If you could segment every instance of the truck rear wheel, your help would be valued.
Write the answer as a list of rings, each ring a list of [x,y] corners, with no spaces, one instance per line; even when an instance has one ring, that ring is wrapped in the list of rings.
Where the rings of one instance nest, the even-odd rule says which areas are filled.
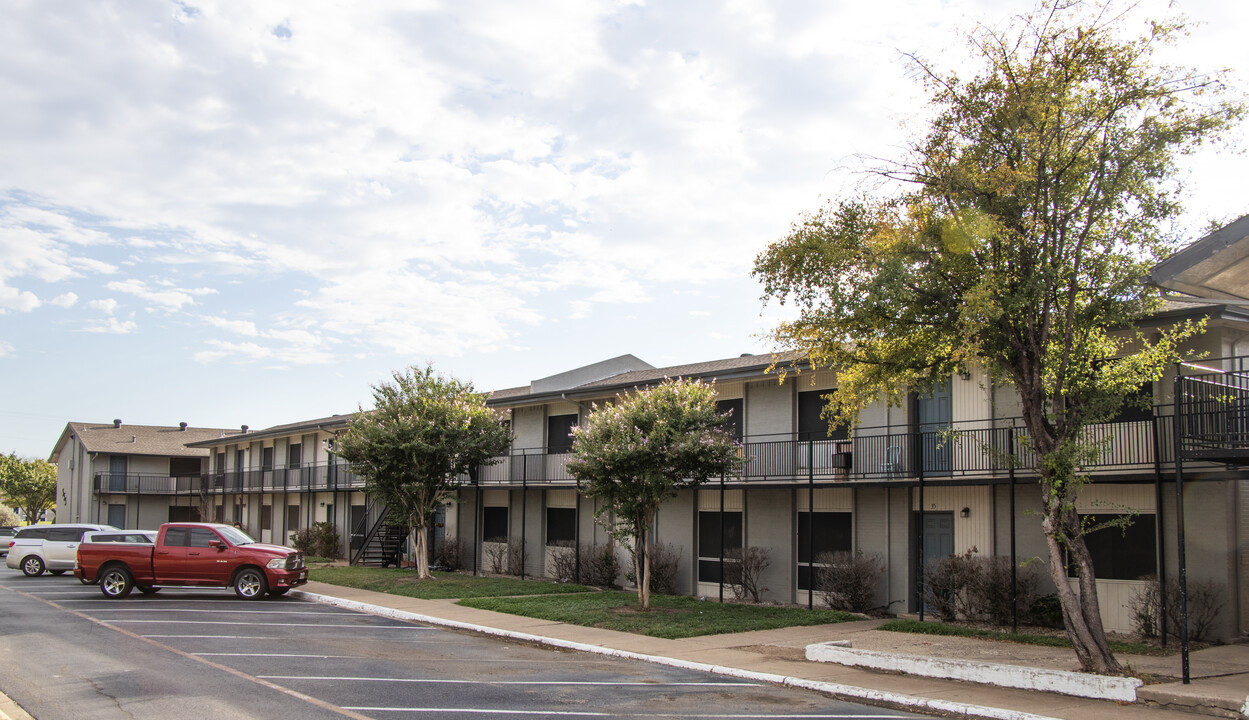
[[[249,600],[255,600],[262,599],[268,591],[267,580],[263,572],[258,569],[249,567],[240,571],[235,578],[234,588],[237,595],[241,598]]]
[[[102,594],[107,598],[114,599],[126,598],[134,588],[134,582],[131,574],[124,566],[114,565],[109,567],[101,574],[99,583]]]

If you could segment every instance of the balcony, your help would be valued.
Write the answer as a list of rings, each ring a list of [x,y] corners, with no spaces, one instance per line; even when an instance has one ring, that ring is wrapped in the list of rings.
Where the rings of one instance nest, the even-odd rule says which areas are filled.
[[[944,430],[915,432],[879,427],[858,427],[851,439],[799,440],[790,435],[746,437],[742,445],[747,463],[741,477],[727,480],[735,484],[853,483],[914,482],[920,478],[936,480],[992,481],[1009,477],[1012,467],[1017,476],[1036,475],[1037,461],[1020,418],[956,423]],[[1094,475],[1140,475],[1143,480],[1152,480],[1156,456],[1161,469],[1173,467],[1172,425],[1169,406],[1155,407],[1153,417],[1141,420],[1098,424],[1086,429],[1087,438],[1096,448],[1095,458],[1083,469]],[[576,483],[564,466],[570,454],[548,454],[544,449],[515,449],[496,464],[478,469],[477,480],[484,486],[508,486],[527,485],[572,486]],[[1244,429],[1249,433],[1249,411]]]
[[[93,488],[96,494],[152,495],[211,495],[334,491],[363,489],[364,481],[354,474],[347,463],[330,463],[290,468],[260,469],[202,475],[176,476],[127,473],[123,474],[100,472],[95,474]]]

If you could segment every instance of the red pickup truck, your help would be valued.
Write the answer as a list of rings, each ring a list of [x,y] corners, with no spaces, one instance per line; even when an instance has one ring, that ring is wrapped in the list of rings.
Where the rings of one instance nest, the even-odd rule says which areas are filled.
[[[262,599],[266,594],[280,597],[292,588],[306,583],[308,575],[303,553],[288,547],[258,543],[239,529],[227,525],[203,523],[168,523],[161,526],[154,544],[134,544],[110,542],[84,542],[79,545],[74,575],[85,583],[99,582],[101,591],[106,598],[125,598],[135,587],[145,593],[155,592],[161,587],[233,587],[238,596],[245,599]]]

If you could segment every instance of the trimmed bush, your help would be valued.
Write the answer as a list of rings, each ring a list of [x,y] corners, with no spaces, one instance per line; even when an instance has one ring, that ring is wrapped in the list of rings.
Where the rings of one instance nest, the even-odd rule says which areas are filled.
[[[961,555],[952,555],[930,562],[925,571],[924,596],[926,605],[944,622],[957,620],[984,621],[1002,625],[1010,623],[1012,616],[1011,564],[1009,558],[997,556],[981,556],[976,554],[974,548]],[[1016,568],[1015,605],[1019,617],[1027,618],[1036,601],[1043,577],[1034,563],[1025,563]]]
[[[310,527],[295,531],[291,541],[294,548],[303,552],[307,555],[337,559],[342,557],[341,550],[341,542],[337,526],[328,522],[317,522]]]
[[[650,552],[651,558],[650,570],[651,574],[651,591],[658,594],[672,595],[676,593],[677,576],[680,557],[680,549],[668,543],[656,542],[652,544]],[[636,569],[637,564],[635,561],[634,568],[629,570],[626,574],[627,581],[636,585],[637,581]]]
[[[885,568],[880,555],[866,555],[859,553],[838,552],[817,554],[813,589],[830,609],[852,612],[866,612],[874,607],[878,587]]]
[[[618,558],[613,547],[608,545],[581,545],[579,557],[572,543],[561,543],[550,554],[553,564],[551,572],[558,582],[577,582],[581,584],[612,589],[618,589],[617,579],[620,571]]]
[[[761,603],[761,594],[769,589],[762,586],[760,579],[771,563],[770,549],[762,547],[752,546],[745,548],[731,548],[726,554],[726,561],[724,565],[725,582],[732,587],[735,598],[739,600],[749,600],[754,603]]]
[[[1197,641],[1207,640],[1225,603],[1224,585],[1206,580],[1190,580],[1187,584],[1188,628],[1190,640]],[[1161,605],[1158,581],[1156,575],[1140,578],[1146,582],[1133,596],[1128,604],[1136,634],[1144,638],[1157,638],[1161,633]],[[1181,614],[1179,584],[1177,578],[1169,578],[1166,589],[1167,631],[1169,636],[1180,637]]]
[[[434,561],[433,565],[440,569],[450,571],[457,571],[463,569],[463,545],[458,538],[450,537],[445,537],[435,548]]]

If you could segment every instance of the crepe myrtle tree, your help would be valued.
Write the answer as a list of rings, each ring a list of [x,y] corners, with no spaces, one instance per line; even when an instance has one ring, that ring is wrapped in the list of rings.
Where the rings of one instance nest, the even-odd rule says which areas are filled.
[[[661,385],[626,393],[607,405],[596,405],[584,421],[573,430],[572,456],[566,466],[584,494],[600,501],[595,517],[616,540],[632,545],[639,602],[643,609],[650,609],[651,528],[661,504],[676,495],[679,489],[696,486],[713,477],[738,474],[743,463],[741,446],[726,425],[728,414],[717,411],[715,388],[698,380],[667,379]]]
[[[460,477],[475,466],[495,463],[511,442],[511,434],[494,410],[485,407],[486,394],[475,392],[472,385],[436,373],[431,366],[392,372],[392,381],[372,386],[374,409],[357,413],[337,442],[338,454],[353,465],[353,470],[365,480],[366,491],[386,504],[391,518],[406,527],[415,550],[418,578],[431,578],[426,537],[438,505],[454,498]]]
[[[57,466],[41,459],[22,459],[11,453],[6,456],[0,455],[0,494],[6,504],[21,509],[28,525],[38,522],[44,512],[55,506],[57,481]]]
[[[1177,158],[1225,130],[1243,114],[1239,100],[1226,100],[1222,75],[1154,64],[1154,49],[1184,33],[1177,21],[1142,21],[1143,35],[1129,32],[1129,14],[1101,4],[1056,0],[998,30],[982,27],[968,35],[975,71],[964,76],[941,72],[919,58],[911,57],[929,92],[926,131],[903,160],[877,167],[875,176],[890,181],[861,196],[834,199],[826,208],[803,218],[756,259],[754,274],[765,284],[764,297],[797,305],[799,316],[774,330],[777,345],[807,350],[814,366],[838,369],[840,385],[827,410],[841,424],[853,423],[858,411],[881,398],[900,405],[909,391],[923,394],[958,371],[982,367],[995,382],[1011,384],[1019,393],[1027,443],[1038,458],[1042,529],[1068,635],[1084,670],[1115,674],[1120,666],[1109,649],[1099,612],[1094,569],[1074,500],[1098,448],[1084,429],[1111,416],[1144,382],[1157,380],[1201,324],[1185,324],[1146,333],[1131,331],[1137,320],[1162,308],[1159,294],[1139,282],[1150,266],[1176,246],[1164,231],[1180,210],[1175,199]],[[1068,582],[1069,563],[1079,580]]]

